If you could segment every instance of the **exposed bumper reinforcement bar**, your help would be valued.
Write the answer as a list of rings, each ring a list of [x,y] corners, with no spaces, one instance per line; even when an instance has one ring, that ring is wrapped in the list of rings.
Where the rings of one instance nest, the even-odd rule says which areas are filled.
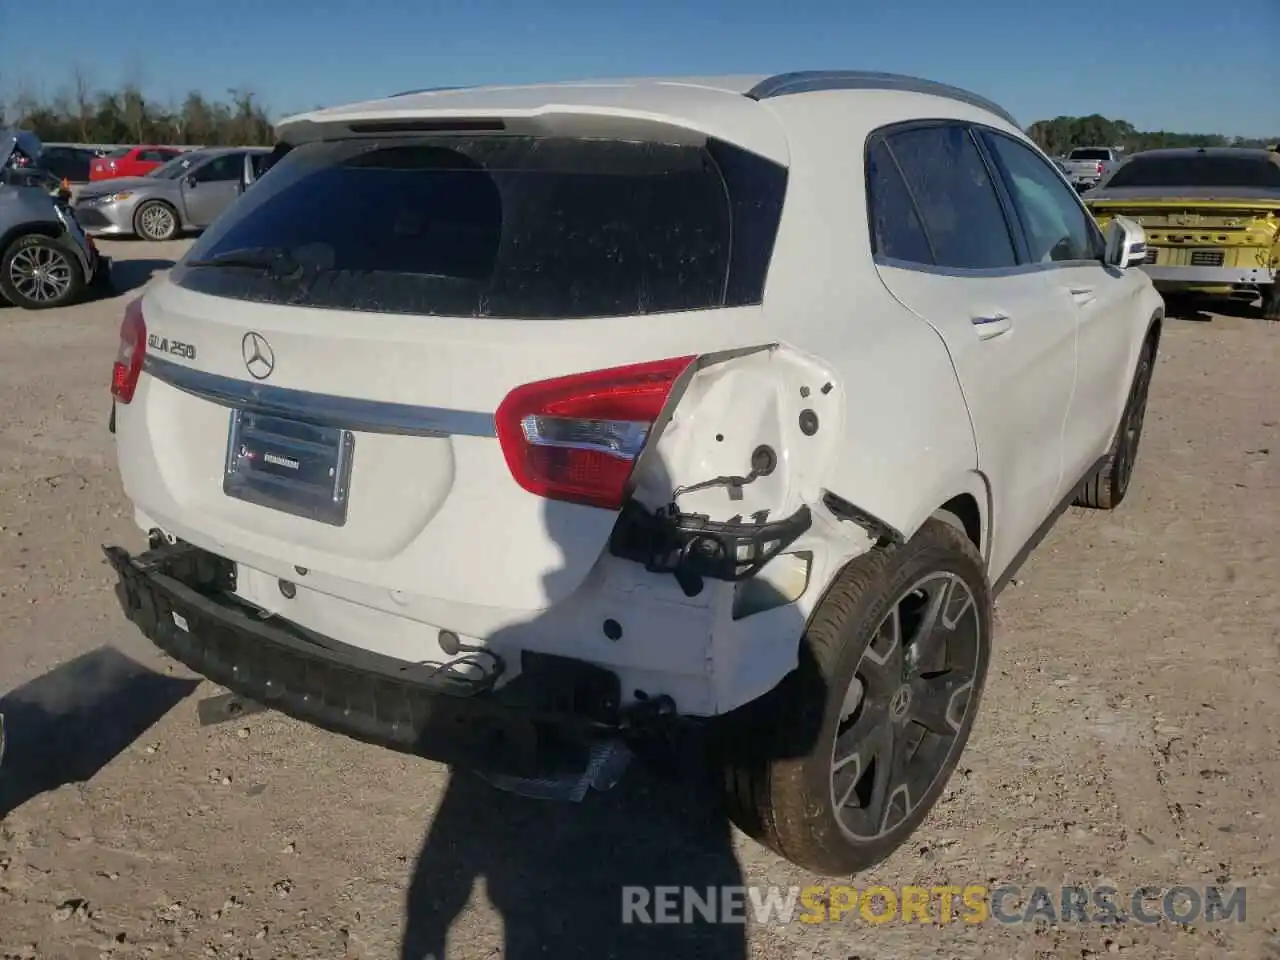
[[[673,712],[655,700],[642,711],[620,709],[619,679],[611,671],[576,660],[524,652],[520,674],[500,688],[494,686],[503,666],[494,654],[493,665],[463,674],[398,660],[310,633],[282,619],[268,617],[232,597],[235,567],[230,562],[185,543],[161,545],[135,557],[118,547],[103,547],[118,576],[117,595],[125,614],[160,648],[201,675],[242,697],[323,728],[367,742],[442,762],[511,776],[550,776],[581,772],[595,738],[642,735]]]
[[[1273,282],[1276,276],[1276,271],[1262,267],[1251,268],[1229,267],[1144,265],[1141,267],[1156,284],[1218,285],[1253,284],[1265,284]]]

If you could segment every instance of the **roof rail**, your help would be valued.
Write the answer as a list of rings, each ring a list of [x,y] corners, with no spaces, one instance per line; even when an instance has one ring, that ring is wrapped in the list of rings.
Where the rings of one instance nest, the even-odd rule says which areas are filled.
[[[442,86],[410,90],[388,95],[382,99],[390,99],[417,94],[465,89],[470,88],[466,86]]]
[[[900,90],[938,96],[965,103],[992,112],[1016,127],[1020,127],[1010,113],[992,101],[975,93],[953,86],[911,76],[882,72],[850,70],[813,70],[786,73],[772,76],[759,83],[747,93],[748,97],[759,100],[799,93],[827,90],[852,89]]]

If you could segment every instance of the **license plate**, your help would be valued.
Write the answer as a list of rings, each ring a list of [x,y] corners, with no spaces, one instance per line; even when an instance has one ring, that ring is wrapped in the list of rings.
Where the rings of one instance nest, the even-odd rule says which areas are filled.
[[[227,496],[334,526],[344,526],[347,517],[349,485],[354,451],[354,436],[350,431],[236,409],[231,416],[223,488]]]

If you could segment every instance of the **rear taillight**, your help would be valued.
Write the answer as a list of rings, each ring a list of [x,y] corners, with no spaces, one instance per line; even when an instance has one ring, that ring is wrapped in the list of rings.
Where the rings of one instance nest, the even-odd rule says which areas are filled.
[[[610,509],[621,508],[635,464],[677,383],[696,358],[687,356],[561,377],[520,386],[507,395],[496,412],[497,435],[513,477],[525,489],[541,497]]]
[[[128,304],[120,330],[120,342],[117,356],[113,368],[111,390],[112,396],[121,403],[127,404],[131,402],[141,373],[145,354],[147,332],[139,297]]]
[[[1096,173],[1101,174],[1103,171],[1104,165],[1102,161],[1098,161],[1096,165]]]

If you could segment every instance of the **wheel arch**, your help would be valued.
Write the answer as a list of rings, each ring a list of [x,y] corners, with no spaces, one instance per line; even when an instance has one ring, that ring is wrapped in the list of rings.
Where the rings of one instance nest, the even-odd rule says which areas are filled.
[[[910,540],[929,519],[938,519],[948,523],[966,535],[986,562],[990,538],[992,495],[988,479],[978,470],[969,470],[938,486],[931,495],[921,500],[919,508],[911,513],[907,522],[898,525],[862,510],[856,499],[849,499],[832,490],[824,500],[824,507],[842,519],[851,521],[863,527],[874,542],[873,550]],[[855,553],[836,565],[833,576],[839,575],[837,569],[855,557]]]
[[[61,222],[53,220],[31,220],[22,222],[8,229],[0,238],[0,256],[1,258],[13,243],[24,236],[35,235],[42,236],[55,241],[62,241],[67,238],[67,230]],[[74,256],[87,280],[90,273],[90,262],[85,253],[75,242],[66,245]]]
[[[912,524],[901,532],[904,539],[910,539],[929,519],[939,519],[952,525],[965,534],[986,562],[991,538],[992,514],[992,495],[989,482],[985,475],[975,469],[963,473],[936,487],[930,497],[925,498]]]
[[[1163,304],[1152,313],[1144,338],[1144,344],[1147,340],[1152,342],[1154,350],[1158,353],[1163,329],[1163,324],[1165,316],[1165,310]]]
[[[0,236],[0,255],[4,254],[15,241],[26,235],[40,235],[56,240],[61,239],[65,232],[59,223],[48,221],[38,221],[22,223],[12,227]]]
[[[985,560],[987,555],[990,500],[989,486],[985,477],[975,473],[976,483],[971,484],[970,488],[956,494],[940,505],[930,516],[953,524],[965,534]]]

